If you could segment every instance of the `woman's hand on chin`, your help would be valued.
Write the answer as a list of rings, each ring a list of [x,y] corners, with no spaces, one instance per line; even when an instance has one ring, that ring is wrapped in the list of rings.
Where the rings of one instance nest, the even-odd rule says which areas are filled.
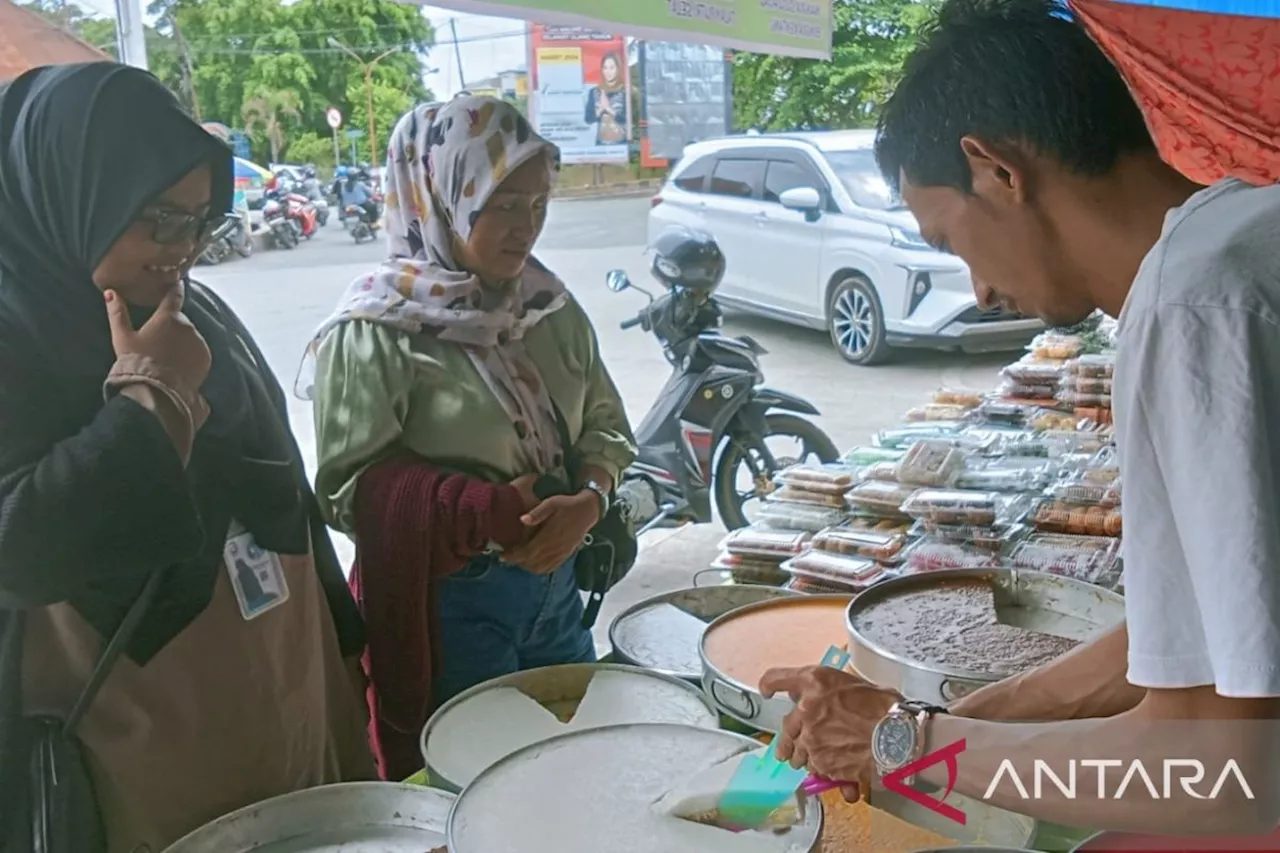
[[[585,489],[576,494],[551,497],[541,502],[521,520],[531,529],[531,536],[526,542],[506,554],[504,560],[539,575],[551,574],[579,549],[588,533],[600,519],[600,498],[593,490]]]

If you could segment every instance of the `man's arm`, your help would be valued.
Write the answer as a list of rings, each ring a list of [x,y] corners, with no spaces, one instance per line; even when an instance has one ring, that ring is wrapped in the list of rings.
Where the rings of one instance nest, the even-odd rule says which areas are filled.
[[[1048,664],[1026,673],[997,682],[955,702],[949,709],[954,716],[991,721],[1032,721],[1041,722],[1113,716],[1131,710],[1141,702],[1146,693],[1145,689],[1133,686],[1126,679],[1128,636],[1126,626],[1122,624],[1116,628]]]

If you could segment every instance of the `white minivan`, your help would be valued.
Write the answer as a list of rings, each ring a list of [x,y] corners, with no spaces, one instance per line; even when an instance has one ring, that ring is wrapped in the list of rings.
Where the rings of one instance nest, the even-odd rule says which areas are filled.
[[[691,144],[656,197],[649,218],[650,241],[667,226],[678,224],[705,230],[714,236],[727,258],[727,272],[715,297],[728,306],[808,327],[827,329],[840,355],[856,365],[883,363],[894,347],[923,347],[971,352],[1010,351],[1024,347],[1043,327],[1040,321],[1001,310],[983,311],[977,306],[967,265],[956,256],[935,250],[922,240],[913,216],[892,193],[875,165],[872,130],[734,136]]]

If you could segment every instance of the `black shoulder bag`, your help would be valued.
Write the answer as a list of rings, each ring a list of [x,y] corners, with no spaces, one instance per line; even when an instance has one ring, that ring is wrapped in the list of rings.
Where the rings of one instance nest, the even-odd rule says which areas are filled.
[[[120,625],[103,650],[83,691],[65,719],[45,716],[23,718],[20,723],[19,748],[26,753],[26,772],[22,787],[5,807],[14,824],[4,831],[4,853],[103,853],[106,849],[106,836],[93,784],[75,732],[153,600],[164,572],[157,571],[150,576],[137,600],[131,605]],[[25,612],[17,611],[11,614],[19,620],[19,632],[25,627]]]
[[[589,629],[595,625],[605,594],[620,582],[633,567],[638,555],[638,542],[633,525],[623,514],[621,505],[615,500],[611,500],[609,510],[588,533],[577,555],[575,570],[579,589],[588,593],[582,625]],[[573,445],[566,422],[558,407],[553,404],[559,437],[563,450],[570,482],[576,481],[578,466],[571,453]],[[570,485],[550,476],[544,476],[536,482],[534,488],[535,496],[542,500],[552,496],[573,494]]]

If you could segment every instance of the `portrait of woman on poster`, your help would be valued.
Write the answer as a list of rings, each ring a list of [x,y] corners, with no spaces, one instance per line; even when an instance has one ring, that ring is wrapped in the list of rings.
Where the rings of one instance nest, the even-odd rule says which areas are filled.
[[[585,123],[596,126],[596,145],[617,145],[627,141],[627,94],[621,58],[616,52],[609,52],[602,58],[600,67],[601,83],[589,91],[585,114]]]

